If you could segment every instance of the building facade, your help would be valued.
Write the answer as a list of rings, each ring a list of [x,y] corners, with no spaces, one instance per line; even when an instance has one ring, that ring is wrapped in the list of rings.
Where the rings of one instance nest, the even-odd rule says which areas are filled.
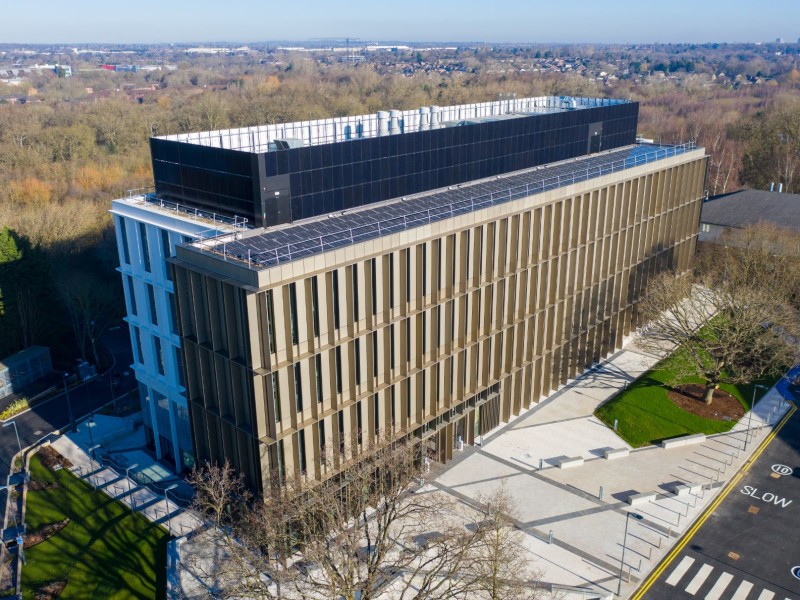
[[[232,220],[215,215],[208,215],[195,210],[177,210],[176,205],[141,194],[134,194],[127,198],[113,200],[112,205],[122,282],[126,306],[126,321],[129,326],[134,362],[131,366],[137,379],[148,446],[155,452],[156,456],[180,472],[191,468],[195,464],[187,402],[184,393],[183,369],[175,308],[172,273],[167,261],[174,254],[176,245],[192,242],[222,231],[235,230]]]
[[[624,101],[545,97],[501,101],[152,139],[156,193],[114,202],[123,279],[146,421],[156,450],[184,469],[194,460],[231,461],[255,491],[297,472],[316,479],[332,476],[367,449],[387,439],[418,439],[433,460],[447,461],[462,443],[470,444],[615,350],[637,322],[636,305],[650,276],[666,269],[687,269],[694,254],[705,178],[705,151],[694,147],[635,144],[638,104]]]

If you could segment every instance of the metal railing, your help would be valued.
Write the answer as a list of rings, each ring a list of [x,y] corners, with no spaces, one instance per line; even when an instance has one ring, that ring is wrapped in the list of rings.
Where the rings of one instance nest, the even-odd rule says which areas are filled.
[[[236,229],[243,229],[247,228],[248,219],[243,217],[234,216],[230,217],[207,211],[191,206],[170,201],[157,197],[153,188],[139,188],[135,189],[131,189],[126,192],[127,197],[132,199],[140,197],[143,204],[156,205],[163,210],[182,214],[194,219],[209,221],[215,225],[219,225]],[[217,227],[207,230],[211,231]]]
[[[678,145],[657,147],[653,151],[614,161],[608,164],[576,170],[569,174],[552,177],[469,199],[456,201],[432,209],[428,209],[347,229],[260,252],[253,252],[248,249],[246,254],[228,252],[226,243],[205,248],[223,256],[224,260],[242,261],[251,267],[270,267],[357,243],[475,211],[553,189],[681,154],[696,147],[693,142]]]

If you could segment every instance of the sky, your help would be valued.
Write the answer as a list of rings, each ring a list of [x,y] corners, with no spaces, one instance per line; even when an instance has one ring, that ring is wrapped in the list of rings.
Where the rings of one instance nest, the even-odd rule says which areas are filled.
[[[795,43],[800,35],[800,2],[796,0],[635,0],[406,0],[402,1],[330,0],[136,0],[123,3],[113,0],[19,0],[4,2],[0,19],[0,43],[71,43],[248,42],[282,40],[312,40],[322,38],[357,38],[361,40],[552,43],[703,42],[767,42],[780,37]]]

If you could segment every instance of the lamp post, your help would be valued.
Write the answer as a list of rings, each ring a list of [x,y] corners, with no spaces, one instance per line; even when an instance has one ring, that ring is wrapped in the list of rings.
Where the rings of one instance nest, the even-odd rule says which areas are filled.
[[[74,432],[76,431],[76,427],[73,413],[71,403],[68,387],[67,379],[70,373],[64,372],[62,376],[64,388],[64,392],[66,397],[71,430]]]
[[[13,426],[18,444],[20,454],[22,452],[22,448],[20,440],[18,433],[18,430],[15,421],[12,420],[7,422],[3,424],[3,428],[10,426]]]
[[[164,489],[164,494],[166,503],[168,523],[168,529],[170,536],[172,535],[171,528],[171,521],[169,505],[169,501],[168,492],[178,487],[178,484],[173,484]]]
[[[620,564],[619,578],[618,583],[618,587],[616,595],[620,597],[621,591],[621,587],[624,568],[624,559],[626,547],[626,543],[628,527],[629,517],[633,517],[637,520],[640,521],[644,519],[644,517],[637,513],[628,512],[626,515],[625,526],[625,531],[623,541],[623,546]]]
[[[95,325],[96,323],[93,319],[89,323],[89,332],[90,340],[92,348],[93,355],[95,362],[95,368],[99,370],[99,363],[98,356],[96,350]]]
[[[86,423],[89,433],[90,441],[90,445],[94,447],[93,435],[92,431],[95,425],[95,420],[94,422],[93,414]]]
[[[135,464],[128,466],[125,471],[126,471],[126,478],[128,482],[129,486],[129,490],[130,492],[132,488],[131,486],[130,471],[134,469],[139,467],[139,463],[135,463]]]
[[[765,389],[763,390],[769,389],[765,386],[760,384],[755,384],[753,388],[753,393],[751,405],[748,418],[748,425],[745,442],[744,450],[747,450],[748,445],[750,437],[752,420],[752,415],[754,411],[756,400],[756,388]]]

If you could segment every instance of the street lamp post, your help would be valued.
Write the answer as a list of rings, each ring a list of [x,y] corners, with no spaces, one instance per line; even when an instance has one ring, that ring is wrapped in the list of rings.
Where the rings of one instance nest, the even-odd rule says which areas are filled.
[[[99,370],[99,362],[97,353],[96,349],[95,326],[95,321],[93,320],[88,324],[90,325],[89,330],[90,341],[91,343],[93,355],[95,362],[95,368]]]
[[[756,389],[760,388],[765,390],[768,389],[766,386],[759,384],[755,384],[753,388],[753,394],[752,399],[751,406],[748,418],[748,425],[745,442],[744,450],[747,450],[748,445],[751,433],[752,415],[754,411],[756,400]]]
[[[171,528],[171,521],[169,505],[169,501],[168,492],[178,487],[178,484],[173,484],[164,489],[164,494],[166,503],[168,523],[168,529],[170,536],[172,535]]]
[[[625,531],[623,541],[623,546],[620,564],[619,578],[618,583],[617,596],[620,596],[621,592],[621,587],[624,568],[624,560],[626,547],[626,543],[628,527],[629,517],[633,517],[637,520],[640,521],[644,519],[644,517],[637,513],[628,512],[626,515],[625,526]]]
[[[76,431],[76,426],[71,404],[71,401],[68,388],[67,379],[70,373],[64,372],[62,376],[67,404],[71,430],[74,432]]]
[[[10,426],[13,426],[18,444],[20,454],[22,452],[22,448],[19,436],[17,427],[15,421],[12,420],[7,422],[3,424],[3,428]]]
[[[132,488],[131,489],[130,471],[132,470],[139,467],[139,463],[134,463],[136,464],[131,465],[126,468],[126,479],[128,480],[129,486],[129,492]]]

